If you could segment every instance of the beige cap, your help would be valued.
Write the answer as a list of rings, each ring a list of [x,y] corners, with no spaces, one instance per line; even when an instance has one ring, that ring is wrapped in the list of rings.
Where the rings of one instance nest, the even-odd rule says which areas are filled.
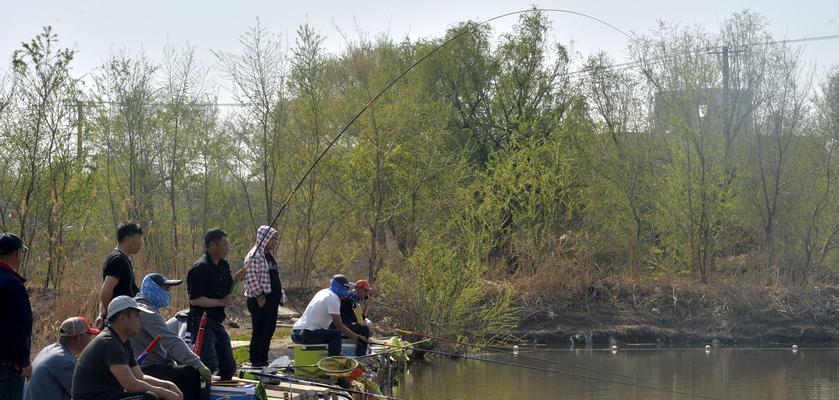
[[[113,316],[122,311],[126,309],[133,308],[145,313],[154,313],[141,307],[133,298],[123,295],[118,296],[111,300],[107,310],[107,319],[111,320]]]
[[[90,327],[90,326],[86,318],[81,316],[69,318],[62,322],[59,328],[59,335],[63,337],[69,337],[78,335],[84,333],[89,333],[95,335],[99,334],[100,330]]]

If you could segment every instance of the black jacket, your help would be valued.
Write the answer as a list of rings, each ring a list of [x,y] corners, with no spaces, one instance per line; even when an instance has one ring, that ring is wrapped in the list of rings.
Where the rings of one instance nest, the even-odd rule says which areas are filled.
[[[30,353],[33,318],[30,304],[27,292],[23,284],[25,280],[12,270],[10,266],[0,263],[0,327],[0,363],[12,365],[19,368],[30,366]]]
[[[210,255],[206,252],[205,255],[198,259],[189,270],[187,276],[187,282],[188,292],[190,300],[205,297],[212,299],[222,299],[231,293],[233,282],[229,264],[226,260],[220,260],[219,264],[214,264]],[[206,308],[193,305],[189,306],[189,317],[192,319],[200,319],[203,312],[207,312],[207,318],[220,323],[226,319],[225,307],[212,307]]]

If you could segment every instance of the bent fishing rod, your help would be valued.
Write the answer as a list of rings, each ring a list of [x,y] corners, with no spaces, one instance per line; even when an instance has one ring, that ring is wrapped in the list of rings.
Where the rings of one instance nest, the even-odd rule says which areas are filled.
[[[648,382],[650,380],[633,376],[620,374],[579,365],[519,354],[511,351],[496,349],[485,346],[444,338],[429,335],[402,329],[395,329],[396,332],[407,335],[413,335],[433,340],[474,348],[482,350],[511,355],[520,358],[532,360],[571,368],[580,369],[596,373],[633,380],[639,382]]]
[[[700,399],[715,400],[721,400],[719,398],[669,389],[655,386],[626,382],[583,374],[552,369],[503,361],[445,352],[433,350],[426,350],[421,350],[429,353],[442,355],[454,358],[461,358],[486,362],[501,365],[551,373],[573,377],[576,377],[601,382],[615,384],[671,394]]]
[[[275,216],[268,226],[273,229],[279,218],[302,185],[321,160],[338,141],[349,128],[393,86],[416,67],[437,52],[461,37],[475,32],[480,28],[492,22],[509,16],[535,12],[545,12],[571,14],[589,19],[608,27],[633,41],[637,42],[637,40],[619,28],[603,20],[584,13],[565,9],[545,8],[531,8],[526,10],[522,10],[505,13],[485,20],[467,28],[449,38],[420,58],[398,75],[386,85],[365,105],[353,117],[339,132],[319,155],[303,175],[283,202]],[[262,242],[271,238],[261,238],[257,244],[257,249],[261,246]]]

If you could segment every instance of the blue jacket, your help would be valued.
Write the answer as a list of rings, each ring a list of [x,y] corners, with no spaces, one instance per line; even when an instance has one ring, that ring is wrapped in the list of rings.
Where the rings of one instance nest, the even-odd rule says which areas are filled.
[[[25,280],[8,265],[0,263],[0,326],[4,327],[0,331],[0,364],[10,364],[19,368],[29,367],[30,363],[30,353],[33,318],[27,292],[23,284]]]
[[[68,348],[59,342],[48,346],[41,350],[32,363],[32,378],[25,383],[24,395],[23,400],[70,400],[73,376],[76,363],[76,359]]]

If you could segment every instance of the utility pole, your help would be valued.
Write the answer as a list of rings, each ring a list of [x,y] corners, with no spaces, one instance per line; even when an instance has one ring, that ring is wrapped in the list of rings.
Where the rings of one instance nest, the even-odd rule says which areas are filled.
[[[729,48],[726,44],[722,49],[723,74],[723,85],[724,93],[727,94],[729,89],[729,77],[730,73],[729,58]]]
[[[80,165],[82,164],[83,142],[83,107],[81,101],[77,101],[77,129],[76,158],[76,162]]]

